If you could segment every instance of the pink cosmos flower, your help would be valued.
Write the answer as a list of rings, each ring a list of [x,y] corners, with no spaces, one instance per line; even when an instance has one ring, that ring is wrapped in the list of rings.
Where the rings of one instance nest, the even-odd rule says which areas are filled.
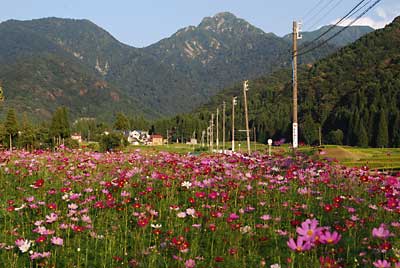
[[[288,247],[292,250],[297,252],[301,252],[306,251],[310,249],[311,249],[311,243],[303,238],[304,237],[299,236],[297,239],[296,243],[293,238],[290,238],[288,242],[287,243]]]
[[[52,237],[51,239],[51,243],[55,245],[62,246],[63,246],[63,239],[59,237]]]
[[[302,223],[301,226],[296,228],[297,233],[305,240],[308,241],[314,241],[316,236],[317,236],[320,234],[321,230],[321,228],[316,226],[318,226],[318,221],[314,219],[310,220],[311,219],[308,219]]]
[[[373,237],[376,237],[382,239],[386,239],[391,235],[389,230],[387,229],[385,224],[381,224],[379,228],[373,228],[372,233]]]
[[[56,221],[57,221],[58,217],[58,215],[54,213],[49,214],[51,215],[46,215],[46,223],[52,223]]]
[[[332,234],[330,231],[324,231],[320,238],[320,242],[324,244],[336,244],[340,241],[341,237],[341,236],[338,232],[334,231]]]
[[[33,260],[42,258],[46,258],[50,257],[51,253],[52,252],[45,252],[41,253],[37,252],[33,252],[30,256],[30,259]]]
[[[378,260],[374,262],[373,261],[373,265],[378,268],[390,268],[391,266],[390,262],[389,262],[386,260]]]
[[[260,215],[260,219],[264,221],[267,221],[271,219],[271,216],[266,214],[261,216]]]
[[[196,265],[195,260],[191,259],[188,259],[185,263],[185,267],[188,268],[194,268]]]

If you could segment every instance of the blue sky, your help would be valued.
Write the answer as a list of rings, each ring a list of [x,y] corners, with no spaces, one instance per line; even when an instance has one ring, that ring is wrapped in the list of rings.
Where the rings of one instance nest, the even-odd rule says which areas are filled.
[[[122,42],[138,47],[149,45],[171,35],[181,28],[191,25],[198,25],[204,17],[214,15],[219,12],[228,11],[258,27],[267,32],[273,32],[279,35],[283,35],[290,32],[293,19],[302,19],[305,14],[310,13],[304,19],[304,30],[310,30],[334,22],[352,8],[360,0],[282,0],[278,1],[260,0],[155,0],[106,0],[1,0],[0,22],[10,19],[26,20],[47,17],[60,17],[65,18],[88,19],[105,29]],[[368,13],[359,23],[369,25],[375,28],[380,28],[400,14],[400,0],[383,0],[379,5]],[[315,7],[313,12],[309,13]]]

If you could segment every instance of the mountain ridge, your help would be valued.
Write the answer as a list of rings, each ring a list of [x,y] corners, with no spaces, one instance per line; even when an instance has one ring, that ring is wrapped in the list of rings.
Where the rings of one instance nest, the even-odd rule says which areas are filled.
[[[64,19],[52,17],[27,21],[10,20],[0,24],[0,38],[5,41],[0,43],[0,64],[7,64],[19,60],[20,67],[28,78],[35,70],[23,67],[23,57],[36,60],[45,68],[40,56],[51,54],[53,59],[68,62],[73,65],[72,69],[76,70],[81,69],[85,77],[90,76],[91,80],[105,81],[109,87],[116,89],[127,101],[125,106],[121,104],[120,109],[130,114],[136,114],[142,111],[144,115],[151,118],[171,115],[192,110],[206,101],[220,90],[240,80],[258,77],[290,64],[290,43],[272,33],[267,33],[245,21],[228,12],[223,12],[211,17],[206,17],[196,26],[190,26],[181,29],[169,37],[144,48],[136,48],[122,43],[105,30],[88,20]],[[6,102],[13,101],[17,94],[8,94],[7,90],[18,90],[18,87],[34,87],[33,81],[23,80],[27,84],[16,83],[3,76],[8,73],[2,71]],[[338,48],[328,45],[323,49],[303,59],[303,62],[310,62],[334,52]],[[57,87],[68,92],[67,84],[56,84],[42,79],[42,86],[51,92],[52,88]],[[84,111],[72,103],[70,109],[74,117],[85,116]],[[55,74],[67,80],[61,72]],[[67,96],[60,96],[60,104],[64,103],[62,99]],[[44,73],[52,73],[51,70],[43,70]],[[22,101],[20,107],[26,107]],[[10,88],[11,83],[16,89]],[[104,111],[102,117],[108,112]]]

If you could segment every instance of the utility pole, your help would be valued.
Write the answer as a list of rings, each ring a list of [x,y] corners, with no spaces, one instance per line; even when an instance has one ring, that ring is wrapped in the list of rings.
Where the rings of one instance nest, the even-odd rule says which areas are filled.
[[[247,100],[247,96],[246,92],[249,90],[248,81],[249,80],[245,80],[243,84],[244,103],[245,109],[246,130],[247,142],[247,147],[248,155],[252,154],[251,153],[250,142],[250,135],[249,124],[248,113]]]
[[[226,102],[224,101],[223,101],[223,130],[222,128],[223,136],[223,151],[225,154],[225,131],[226,133],[225,126],[226,117],[225,119]]]
[[[235,121],[234,117],[235,113],[235,105],[237,105],[237,97],[233,97],[232,100],[232,152],[236,151],[235,150],[235,137],[234,139],[235,134],[234,125]]]
[[[214,119],[214,114],[211,115],[210,126],[210,149],[212,153],[213,151],[213,135]]]
[[[299,33],[299,26],[296,20],[293,23],[293,126],[292,124],[293,130],[293,139],[292,144],[295,151],[298,147],[298,111],[297,102],[298,98],[297,95],[298,91],[297,74],[297,53],[298,55],[297,46],[297,39],[301,39],[301,35]]]
[[[217,152],[219,149],[219,108],[217,108],[216,119],[216,142]]]
[[[167,128],[167,147],[169,147],[169,131]]]
[[[257,144],[256,133],[256,129],[257,128],[253,127],[254,135],[254,149],[256,152],[257,148]]]

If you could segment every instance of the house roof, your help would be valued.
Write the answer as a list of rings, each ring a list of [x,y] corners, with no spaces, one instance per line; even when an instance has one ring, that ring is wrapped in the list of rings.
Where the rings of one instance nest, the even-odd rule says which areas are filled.
[[[158,134],[153,134],[155,135],[151,135],[151,139],[158,138],[163,138],[163,136]]]

